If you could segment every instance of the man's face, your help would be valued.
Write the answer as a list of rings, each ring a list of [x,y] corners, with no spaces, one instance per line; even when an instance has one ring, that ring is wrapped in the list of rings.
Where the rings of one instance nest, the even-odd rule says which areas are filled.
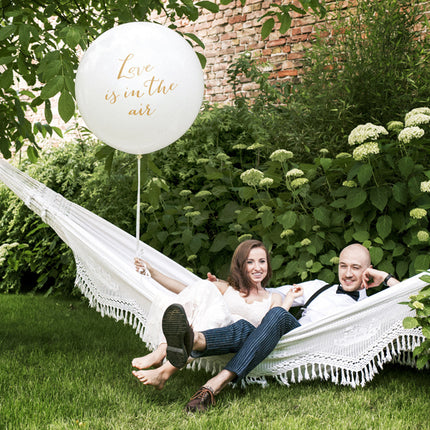
[[[347,248],[342,251],[339,257],[338,275],[340,284],[341,284],[345,291],[354,291],[362,288],[362,274],[369,266],[369,261],[365,251],[358,248]]]

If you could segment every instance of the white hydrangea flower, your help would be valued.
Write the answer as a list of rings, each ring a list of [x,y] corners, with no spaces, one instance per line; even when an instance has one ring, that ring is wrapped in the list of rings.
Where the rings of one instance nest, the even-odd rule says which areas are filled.
[[[320,153],[324,155],[328,154],[329,152],[329,150],[325,148],[323,148],[319,150]]]
[[[347,180],[342,183],[342,185],[349,188],[353,188],[357,186],[357,183],[355,181],[351,180]]]
[[[263,205],[259,207],[258,210],[260,212],[271,211],[271,207],[270,207],[266,205]]]
[[[295,189],[300,187],[304,185],[310,181],[306,178],[296,178],[298,179],[294,179],[291,183],[291,187]]]
[[[243,234],[245,235],[241,235],[238,239],[239,242],[243,242],[243,241],[252,239],[252,235],[250,234]]]
[[[237,144],[233,146],[232,149],[238,150],[247,149],[247,146],[244,144]]]
[[[339,263],[339,257],[337,256],[335,256],[330,259],[330,263],[334,265],[338,265]]]
[[[351,154],[344,152],[342,152],[336,155],[336,159],[343,159],[350,158],[351,156]]]
[[[183,190],[181,191],[180,191],[179,195],[183,197],[185,197],[193,193],[189,190]]]
[[[286,177],[299,177],[304,175],[304,173],[301,169],[293,168],[286,173]]]
[[[259,170],[254,168],[250,168],[252,169],[247,170],[240,175],[240,179],[246,184],[250,186],[255,186],[259,185],[260,181],[264,178],[264,173]]]
[[[354,160],[359,161],[360,161],[366,158],[371,155],[374,155],[379,154],[380,150],[379,151],[379,146],[377,142],[369,142],[361,145],[355,148],[352,155],[353,155]]]
[[[207,158],[200,158],[196,160],[196,163],[199,164],[207,164],[210,160]]]
[[[430,179],[429,181],[425,181],[421,182],[420,187],[421,192],[426,192],[430,193]]]
[[[413,109],[406,114],[405,117],[405,121],[409,119],[411,117],[417,114],[421,114],[428,115],[430,116],[430,108],[426,107],[420,107],[422,108],[417,108]]]
[[[223,153],[218,153],[216,156],[217,159],[221,161],[228,161],[230,158],[227,154]]]
[[[427,115],[419,113],[409,117],[405,122],[405,127],[409,127],[418,126],[424,124],[428,124],[430,121],[430,115]]]
[[[391,121],[387,124],[387,128],[389,131],[393,131],[397,132],[403,129],[404,128],[404,124],[400,121]]]
[[[289,159],[293,158],[294,154],[290,151],[283,149],[277,149],[279,150],[275,150],[270,156],[270,159],[273,161],[283,162]]]
[[[422,231],[418,231],[417,236],[418,241],[423,242],[427,242],[429,240],[430,236],[428,232],[424,230],[420,230]]]
[[[387,135],[388,131],[382,126],[378,126],[371,123],[367,123],[358,126],[352,130],[348,138],[348,142],[350,146],[361,144],[368,141],[373,141],[377,139],[381,135]]]
[[[192,212],[188,212],[185,214],[185,218],[186,217],[192,218],[190,217],[196,217],[201,215],[201,212],[199,211],[193,211]]]
[[[209,191],[207,190],[203,190],[199,192],[195,195],[195,197],[200,198],[202,198],[207,197],[212,195],[213,194]]]
[[[187,259],[188,262],[195,261],[193,260],[197,259],[197,255],[193,254],[194,255],[190,255]]]
[[[264,148],[264,145],[258,142],[255,143],[251,145],[246,149],[250,150],[254,150],[257,149]]]
[[[416,219],[420,219],[424,218],[427,214],[427,212],[425,209],[421,208],[414,208],[409,213],[412,218]]]
[[[301,242],[301,246],[307,246],[311,244],[311,240],[307,238],[303,239]]]
[[[281,232],[280,237],[283,238],[291,236],[295,233],[294,232],[292,229],[286,229]]]
[[[183,208],[184,211],[189,211],[193,209],[193,206],[186,206],[184,207]]]
[[[16,242],[13,243],[6,243],[1,245],[0,248],[0,266],[5,262],[8,254],[10,250],[20,245]]]
[[[398,139],[401,143],[406,144],[410,143],[413,139],[418,139],[424,136],[424,130],[420,128],[415,126],[416,127],[409,127],[405,128],[399,133],[398,138]]]
[[[274,180],[271,178],[264,178],[259,182],[260,187],[269,187],[273,184]]]

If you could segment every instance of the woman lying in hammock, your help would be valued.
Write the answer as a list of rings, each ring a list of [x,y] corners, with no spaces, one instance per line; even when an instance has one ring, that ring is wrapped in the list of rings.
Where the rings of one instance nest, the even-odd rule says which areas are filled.
[[[265,288],[272,274],[268,253],[262,242],[255,240],[248,240],[241,243],[236,249],[232,258],[228,283],[220,282],[198,281],[196,285],[188,286],[163,274],[140,259],[136,259],[136,268],[141,274],[145,266],[150,273],[152,278],[171,291],[180,295],[190,293],[193,305],[200,308],[201,317],[189,315],[195,311],[184,305],[188,320],[193,322],[193,328],[197,328],[201,323],[199,319],[212,326],[206,328],[213,328],[227,325],[240,319],[245,319],[255,326],[259,325],[262,319],[271,308],[282,305],[288,311],[294,299],[302,294],[301,288],[291,290],[284,299],[277,293],[268,292]],[[167,361],[163,362],[166,356],[167,345],[164,340],[156,350],[143,357],[137,358],[132,361],[133,368],[142,369],[131,372],[144,384],[163,389],[165,382],[179,369]],[[201,302],[209,296],[214,296],[214,284],[217,290],[215,294],[223,298],[221,306],[225,306],[225,312],[221,309],[209,309]],[[215,296],[209,300],[209,306],[213,306]],[[218,321],[210,321],[211,316],[218,317]],[[157,369],[148,369],[153,366]]]

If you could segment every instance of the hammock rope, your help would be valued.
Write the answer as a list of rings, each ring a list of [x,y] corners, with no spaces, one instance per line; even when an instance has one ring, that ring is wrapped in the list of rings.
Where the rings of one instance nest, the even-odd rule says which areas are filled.
[[[271,376],[284,385],[318,378],[340,384],[355,387],[370,382],[386,362],[396,362],[414,366],[412,351],[425,340],[420,328],[404,329],[402,323],[404,317],[412,315],[409,307],[401,304],[427,284],[419,278],[422,274],[413,277],[355,304],[351,308],[314,323],[297,328],[283,337],[270,355],[250,373],[243,383],[267,384],[267,376]],[[0,158],[0,178],[25,204],[48,224],[73,251],[77,269],[75,284],[89,301],[100,313],[131,325],[150,350],[158,346],[154,334],[160,327],[155,321],[169,304],[175,302],[176,295],[167,290],[150,277],[140,275],[135,269],[136,238],[82,207],[73,203]],[[201,279],[183,267],[143,242],[138,241],[138,249],[152,266],[170,276],[189,285]],[[188,366],[192,369],[203,369],[212,373],[219,372],[232,355],[212,357],[204,357],[194,361]]]

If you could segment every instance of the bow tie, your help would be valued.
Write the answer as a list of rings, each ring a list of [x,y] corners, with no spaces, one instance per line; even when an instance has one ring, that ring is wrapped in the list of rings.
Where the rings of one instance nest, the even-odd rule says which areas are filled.
[[[358,301],[359,297],[359,291],[346,291],[341,287],[343,286],[339,285],[336,292],[338,294],[346,294],[353,298],[356,301]]]

